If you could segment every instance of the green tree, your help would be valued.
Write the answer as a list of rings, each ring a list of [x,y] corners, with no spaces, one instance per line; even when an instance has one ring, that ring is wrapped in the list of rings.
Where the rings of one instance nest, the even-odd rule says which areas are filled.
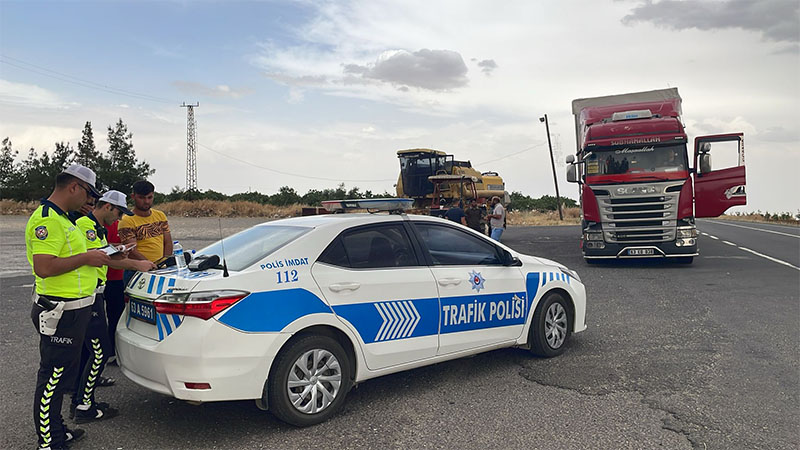
[[[10,138],[6,137],[2,142],[2,147],[0,150],[0,198],[6,198],[13,199],[17,197],[22,189],[22,179],[19,167],[15,162],[18,152],[13,150]]]
[[[146,179],[155,172],[146,161],[137,161],[132,139],[132,134],[120,118],[115,125],[108,127],[108,135],[109,149],[106,157],[101,159],[97,172],[99,183],[106,189],[114,189],[124,192],[130,192],[135,181]]]
[[[270,196],[269,203],[273,205],[280,206],[285,206],[302,202],[301,201],[301,198],[294,189],[287,186],[284,186],[280,188],[278,193]]]
[[[87,121],[84,127],[81,140],[78,144],[75,156],[75,162],[79,163],[96,171],[102,166],[102,155],[96,148],[93,137],[91,122]]]

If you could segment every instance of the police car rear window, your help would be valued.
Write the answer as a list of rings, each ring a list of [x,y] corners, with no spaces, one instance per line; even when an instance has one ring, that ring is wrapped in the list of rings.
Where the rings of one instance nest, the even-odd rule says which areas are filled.
[[[223,242],[224,244],[224,255],[229,270],[238,271],[246,269],[269,255],[280,248],[311,230],[309,227],[258,225],[223,239],[222,243],[219,241],[197,252],[198,254],[211,255],[218,255],[222,260],[223,254]]]

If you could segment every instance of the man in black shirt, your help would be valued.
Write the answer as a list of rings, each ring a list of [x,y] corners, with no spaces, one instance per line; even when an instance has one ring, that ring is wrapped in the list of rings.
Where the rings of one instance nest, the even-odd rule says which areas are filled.
[[[459,201],[458,205],[454,205],[445,213],[445,217],[449,220],[466,225],[466,221],[465,214],[464,210],[462,208],[463,204]]]

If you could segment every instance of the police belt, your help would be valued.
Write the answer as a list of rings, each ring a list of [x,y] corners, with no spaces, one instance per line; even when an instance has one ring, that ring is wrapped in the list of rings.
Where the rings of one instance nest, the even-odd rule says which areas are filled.
[[[67,311],[70,310],[75,310],[90,306],[94,303],[95,298],[94,294],[84,297],[75,299],[71,299],[49,296],[41,296],[37,293],[34,292],[33,297],[33,302],[42,307],[48,309],[50,309],[46,303],[64,302],[63,310]],[[41,301],[42,299],[46,301]]]
[[[105,284],[99,284],[95,290],[95,294],[100,294],[104,293],[105,288]]]

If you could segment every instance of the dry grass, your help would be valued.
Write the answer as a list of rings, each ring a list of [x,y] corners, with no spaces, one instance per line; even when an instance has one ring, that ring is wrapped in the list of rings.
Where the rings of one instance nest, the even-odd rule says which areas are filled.
[[[0,200],[0,215],[27,215],[32,213],[39,205],[39,201],[22,202],[11,200]]]
[[[244,201],[237,201],[233,202],[227,201],[208,200],[186,201],[181,200],[158,205],[157,209],[162,210],[168,216],[199,217],[258,217],[281,218],[300,216],[302,205],[277,206]]]
[[[580,212],[579,208],[565,208],[563,211],[564,218],[563,222],[559,219],[559,215],[557,211],[538,212],[539,211],[509,211],[507,218],[507,222],[509,226],[543,226],[566,225],[576,225],[580,224]]]
[[[721,219],[737,221],[748,222],[775,223],[789,225],[800,226],[800,220],[794,219],[795,218],[777,219],[772,217],[766,218],[763,214],[753,213],[747,213],[749,214],[731,215],[727,214],[719,217]]]
[[[209,200],[199,200],[197,201],[178,201],[170,202],[155,206],[169,217],[251,217],[282,218],[300,216],[302,206],[298,204],[280,207],[272,205],[265,205],[253,202],[239,201],[234,202]],[[509,211],[508,216],[508,226],[540,226],[563,225],[576,225],[580,223],[580,208],[565,208],[564,213],[564,220],[560,222],[557,211],[542,212],[534,211]],[[26,215],[32,213],[39,205],[39,201],[21,202],[10,200],[0,200],[0,215]],[[763,214],[752,213],[736,215],[722,215],[720,219],[750,222],[777,223],[800,226],[800,221],[793,219],[781,220],[773,218],[765,218]]]

